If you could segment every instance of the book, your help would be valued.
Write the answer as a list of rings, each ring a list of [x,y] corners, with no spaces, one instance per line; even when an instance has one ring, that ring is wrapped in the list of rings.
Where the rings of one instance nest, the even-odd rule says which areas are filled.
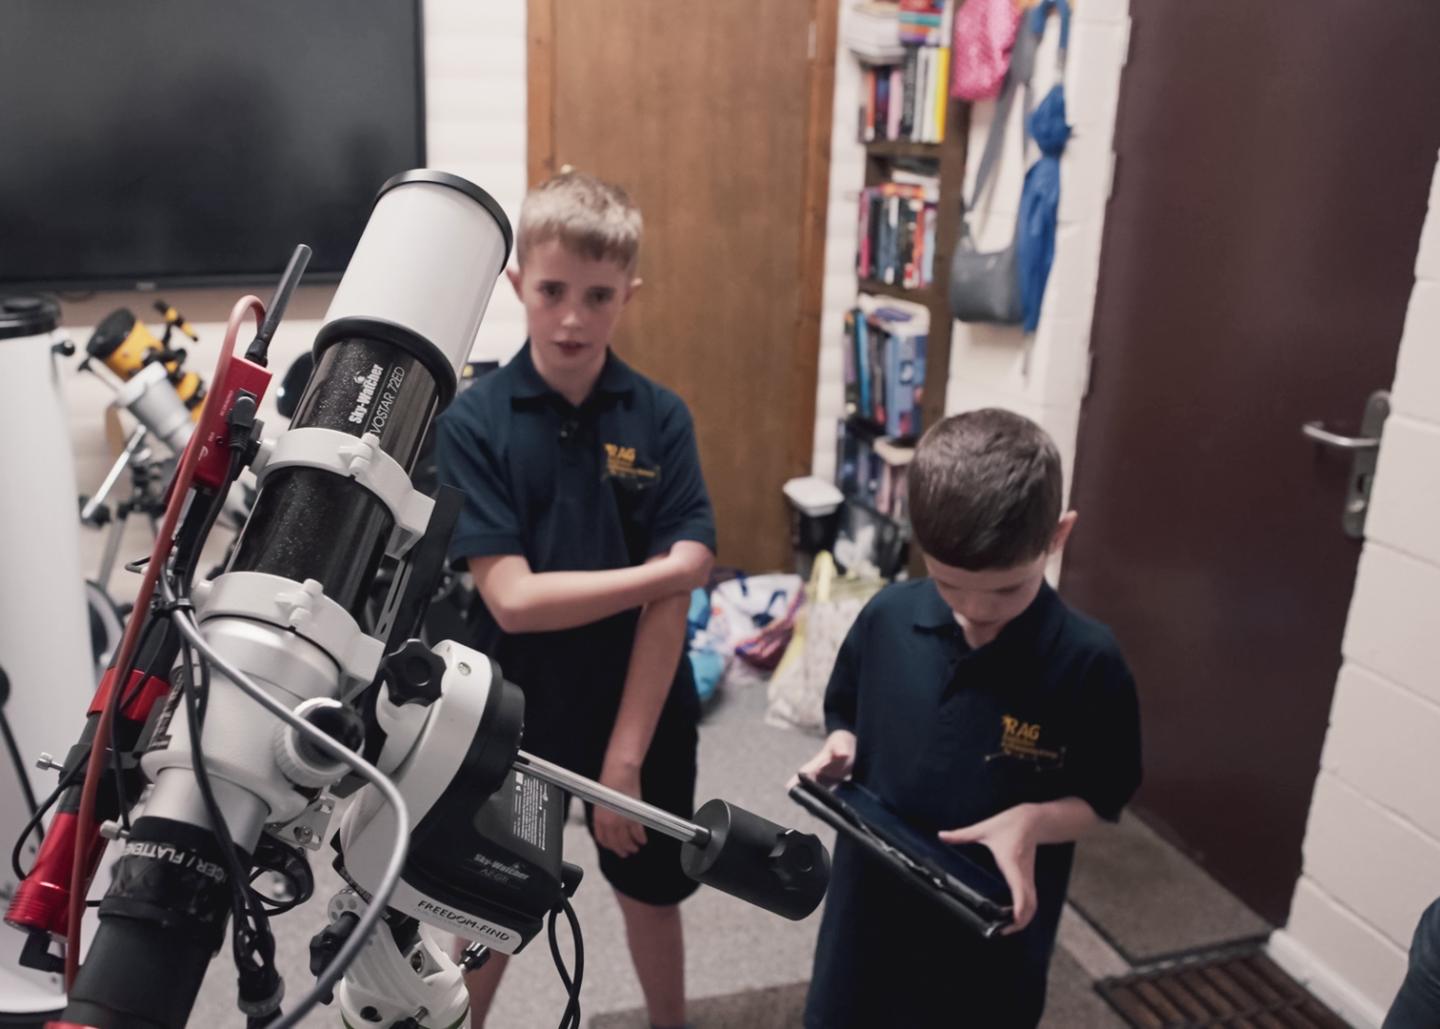
[[[890,68],[889,78],[886,138],[892,140],[901,139],[901,124],[903,112],[903,68],[897,65]]]
[[[934,137],[937,142],[943,141],[945,135],[946,117],[949,97],[948,90],[950,62],[950,47],[942,46],[936,49],[936,91],[934,109]]]
[[[871,392],[870,363],[868,353],[868,321],[863,310],[855,311],[853,339],[855,355],[857,383],[857,410],[863,416],[867,417],[871,408]]]
[[[914,114],[916,91],[916,49],[908,46],[902,70],[902,112],[900,130],[900,138],[910,140],[914,138],[914,129],[915,123]]]
[[[843,39],[848,49],[863,61],[876,64],[897,63],[903,59],[904,49],[900,39],[899,8],[896,3],[866,2],[854,6],[845,22]]]

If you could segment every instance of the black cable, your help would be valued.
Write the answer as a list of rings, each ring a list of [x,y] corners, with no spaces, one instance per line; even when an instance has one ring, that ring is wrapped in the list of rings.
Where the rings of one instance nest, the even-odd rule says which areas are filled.
[[[39,804],[17,838],[11,853],[12,867],[18,881],[23,881],[29,874],[22,870],[21,863],[24,847],[31,833],[37,829],[50,809],[67,789],[82,777],[83,769],[83,761],[74,767],[68,776],[62,776],[58,784],[45,800]]]
[[[21,789],[24,795],[28,808],[33,816],[38,809],[38,804],[23,759],[4,710],[4,705],[0,702],[0,734],[3,734],[5,744],[15,768]]]
[[[584,956],[583,939],[578,919],[568,899],[562,899],[562,906],[551,910],[548,922],[548,936],[551,953],[562,981],[567,991],[569,999],[557,1029],[580,1029],[581,1019],[580,996],[584,967]],[[562,909],[570,925],[575,948],[575,975],[572,981],[561,955],[556,928],[557,917]]]
[[[78,757],[68,774],[63,775],[56,787],[43,803],[36,804],[32,801],[32,816],[20,833],[12,850],[12,870],[22,882],[29,875],[21,870],[21,856],[31,833],[39,830],[42,842],[45,835],[40,825],[46,815],[66,789],[82,780],[88,757],[88,751]],[[121,687],[113,683],[109,702],[112,708],[112,736],[114,719],[118,709],[132,702],[143,686],[143,680],[121,696]],[[123,824],[128,828],[128,813],[121,783],[118,750],[111,746],[112,767]],[[152,619],[144,627],[126,672],[126,679],[156,622]],[[17,766],[29,795],[29,784],[17,760]],[[4,727],[7,737],[7,745],[11,743],[8,722]]]
[[[184,696],[194,775],[212,826],[212,832],[220,846],[232,882],[232,949],[239,979],[242,1000],[256,986],[271,995],[275,991],[257,981],[257,977],[278,978],[274,963],[274,940],[269,927],[267,913],[249,888],[247,876],[213,793],[203,753],[197,692],[209,694],[209,665],[202,655],[199,663],[201,683],[198,690],[190,674],[196,659],[187,640],[182,645],[181,688]]]

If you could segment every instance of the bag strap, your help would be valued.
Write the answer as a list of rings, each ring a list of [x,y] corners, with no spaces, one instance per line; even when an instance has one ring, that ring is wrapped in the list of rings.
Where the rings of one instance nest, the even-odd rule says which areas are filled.
[[[992,179],[995,167],[999,159],[1016,91],[1023,86],[1025,118],[1027,122],[1032,108],[1031,80],[1040,36],[1031,29],[1029,16],[1021,20],[1002,90],[997,100],[992,121],[978,171],[971,199],[962,212],[962,231],[964,231],[964,214],[978,208]],[[1028,146],[1028,133],[1022,125],[1023,146]]]
[[[1031,137],[1028,124],[1033,110],[1032,80],[1037,53],[1051,13],[1057,10],[1060,23],[1060,37],[1057,61],[1057,76],[1063,81],[1068,51],[1071,9],[1068,0],[1040,0],[1021,19],[1007,72],[981,159],[970,203],[962,210],[961,233],[969,233],[965,215],[978,207],[991,180],[1000,156],[1017,86],[1024,89],[1024,116],[1022,122],[1022,163],[1027,161]]]

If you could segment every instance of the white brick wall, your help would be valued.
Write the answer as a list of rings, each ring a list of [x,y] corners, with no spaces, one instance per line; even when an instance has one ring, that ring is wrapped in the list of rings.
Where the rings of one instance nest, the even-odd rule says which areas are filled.
[[[1410,939],[1420,912],[1440,894],[1440,795],[1433,756],[1440,751],[1440,640],[1440,546],[1433,529],[1440,521],[1440,172],[1437,168],[1416,266],[1416,281],[1402,337],[1393,392],[1393,414],[1386,425],[1361,560],[1343,645],[1344,654],[1304,846],[1304,867],[1287,927],[1271,939],[1271,954],[1357,1025],[1378,1026],[1403,977]]]
[[[954,323],[945,409],[951,413],[982,406],[1002,406],[1021,412],[1045,426],[1058,441],[1069,481],[1081,398],[1088,369],[1089,342],[1105,206],[1109,189],[1112,141],[1120,75],[1129,45],[1128,0],[1089,0],[1075,7],[1066,77],[1067,116],[1075,129],[1063,158],[1058,247],[1037,332],[1028,340],[1018,328]],[[856,202],[864,174],[864,148],[854,140],[859,66],[842,44],[837,59],[827,256],[819,377],[814,475],[833,475],[835,421],[843,412],[842,354],[843,315],[855,297]],[[1007,243],[1014,228],[1024,170],[1021,153],[1021,105],[1017,101],[988,207],[971,222],[982,248],[999,248]],[[994,109],[994,102],[982,102],[972,110],[965,195],[970,196]],[[1033,81],[1037,104],[1055,81],[1054,62],[1059,38],[1058,23],[1051,21]],[[850,4],[842,4],[841,39]]]
[[[521,0],[425,0],[424,9],[428,165],[467,177],[491,193],[514,222],[526,187],[526,152],[525,3]],[[103,430],[103,414],[110,392],[93,378],[75,373],[71,366],[65,384],[79,491],[89,493],[97,487],[111,461]],[[203,342],[190,347],[194,368],[209,378],[231,304],[246,290],[164,290],[161,295],[187,313]],[[311,345],[329,302],[332,286],[299,290],[271,350],[271,365],[280,376],[296,356]],[[498,284],[472,354],[475,359],[505,359],[524,341],[524,313],[507,283]],[[127,306],[149,321],[151,294],[99,293],[80,302],[64,303],[64,332],[82,346],[98,320],[117,306]],[[82,537],[81,568],[88,577],[98,570],[103,540],[100,533],[86,530]],[[133,522],[121,550],[122,561],[149,550],[148,530]],[[139,580],[118,570],[111,591],[121,598],[132,597]],[[274,388],[261,414],[270,426],[283,424],[273,408]],[[212,554],[218,557],[225,534],[212,533]],[[270,286],[250,289],[268,300]]]
[[[853,306],[856,294],[855,254],[858,237],[858,204],[865,173],[865,150],[857,138],[857,107],[861,77],[859,64],[843,44],[854,4],[846,0],[836,0],[840,9],[835,72],[835,93],[832,111],[831,153],[819,356],[816,391],[813,474],[828,480],[834,477],[836,423],[844,415],[843,378],[843,328],[845,312]]]
[[[1017,328],[955,323],[945,411],[954,412],[984,406],[1011,408],[1037,421],[1053,435],[1064,459],[1067,487],[1071,477],[1081,399],[1088,374],[1090,340],[1104,217],[1111,175],[1113,133],[1121,72],[1128,52],[1129,23],[1127,0],[1075,4],[1065,82],[1068,119],[1074,128],[1061,162],[1061,195],[1056,252],[1036,333],[1028,338]],[[1021,113],[1017,103],[988,216],[977,219],[979,245],[985,249],[1003,247],[1013,231],[1025,166],[1021,154]],[[1054,56],[1058,46],[1058,24],[1051,20],[1033,79],[1037,104],[1055,81]],[[968,197],[990,125],[993,103],[976,104],[969,142],[972,159],[966,186]]]

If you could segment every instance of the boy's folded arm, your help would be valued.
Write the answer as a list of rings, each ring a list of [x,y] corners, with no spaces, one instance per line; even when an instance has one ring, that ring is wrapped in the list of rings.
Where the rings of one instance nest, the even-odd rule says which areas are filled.
[[[644,607],[637,624],[621,700],[609,738],[600,776],[601,784],[639,798],[642,791],[641,771],[685,647],[689,595],[681,592],[653,601]],[[634,853],[645,841],[645,831],[637,824],[605,809],[597,809],[594,816],[594,834],[598,844],[624,857]]]
[[[638,622],[620,705],[607,749],[606,764],[639,768],[648,750],[661,711],[668,696],[685,643],[689,602],[689,594],[677,593],[646,604]]]
[[[504,633],[550,632],[591,623],[670,595],[684,595],[707,578],[712,554],[702,545],[684,541],[639,566],[593,571],[533,572],[525,556],[517,554],[471,557],[468,563],[478,591]]]

